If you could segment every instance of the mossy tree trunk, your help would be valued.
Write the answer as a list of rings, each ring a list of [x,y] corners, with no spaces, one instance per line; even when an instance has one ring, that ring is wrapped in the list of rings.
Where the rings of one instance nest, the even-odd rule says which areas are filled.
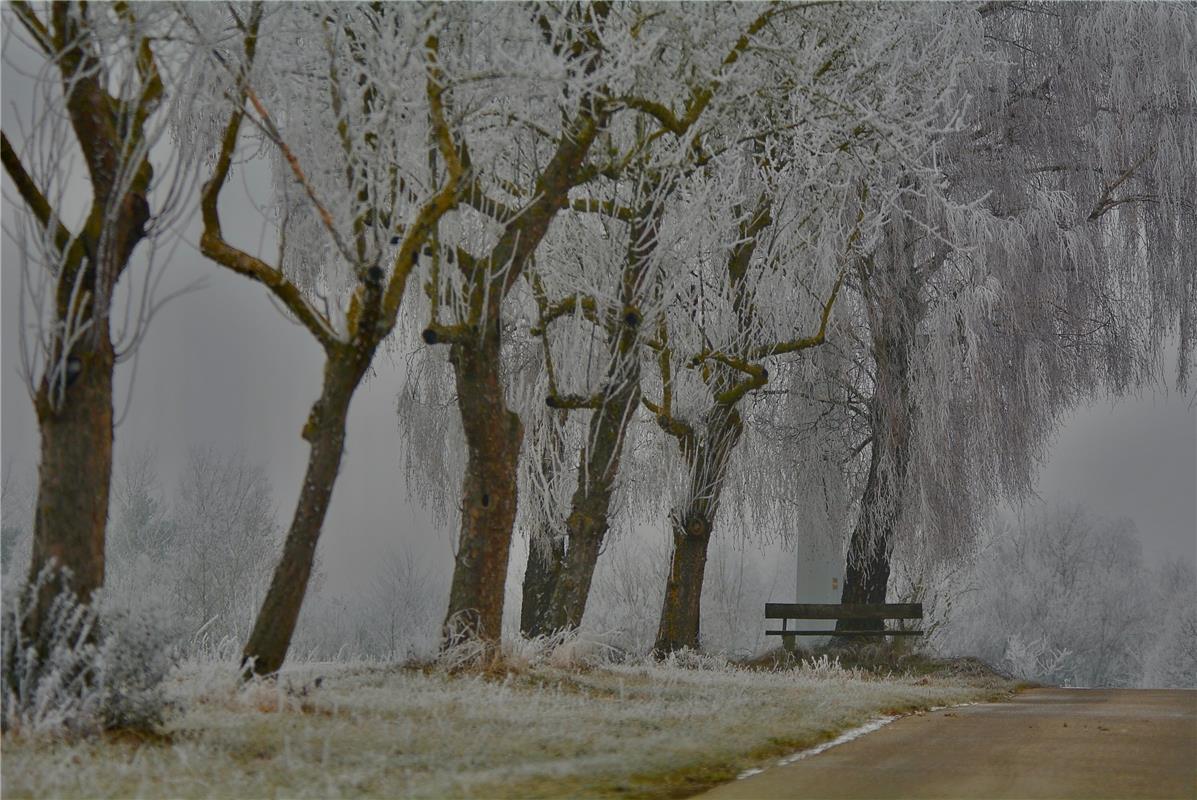
[[[628,227],[628,244],[621,284],[622,314],[608,326],[609,364],[602,388],[595,398],[586,442],[579,456],[579,480],[566,523],[568,545],[553,592],[546,621],[547,630],[575,629],[581,625],[599,555],[609,528],[610,503],[619,471],[628,428],[641,401],[640,341],[642,316],[639,308],[652,258],[657,246],[662,204],[659,197],[653,197],[646,206],[637,211]]]
[[[68,358],[68,374],[59,378],[67,383],[60,405],[52,405],[50,397],[56,390],[53,381],[44,378],[39,389],[36,406],[41,443],[39,473],[29,580],[33,582],[48,567],[54,572],[40,591],[33,629],[56,595],[69,588],[80,601],[88,602],[93,592],[103,585],[105,570],[105,538],[111,476],[113,439],[113,414],[112,391],[114,355],[106,321],[73,348]]]
[[[42,445],[29,580],[34,581],[48,568],[53,574],[41,591],[25,632],[35,639],[49,604],[60,591],[69,590],[83,603],[104,583],[105,539],[112,465],[113,433],[113,375],[116,358],[108,321],[115,288],[152,217],[147,197],[155,174],[143,147],[146,121],[159,104],[163,89],[148,41],[129,41],[139,54],[139,79],[124,87],[131,95],[111,95],[104,55],[92,27],[92,11],[86,5],[61,2],[47,7],[45,20],[28,3],[12,3],[14,18],[27,30],[60,75],[65,115],[83,158],[91,185],[91,206],[79,232],[70,232],[5,135],[2,144],[4,168],[27,209],[46,234],[48,267],[56,282],[53,318],[49,323],[47,358],[33,397]],[[118,12],[133,19],[133,9]]]
[[[530,541],[527,564],[522,587],[522,599],[520,623],[520,631],[526,637],[530,638],[544,635],[552,630],[546,625],[549,605],[565,556],[566,541],[564,537],[552,531],[543,531],[540,535],[540,541]]]
[[[470,323],[442,326],[434,320],[423,336],[429,344],[448,343],[467,448],[467,460],[461,495],[461,522],[449,602],[444,623],[442,645],[446,647],[472,637],[496,645],[500,640],[508,562],[517,504],[517,466],[523,438],[523,423],[507,405],[501,365],[501,310],[503,300],[521,274],[559,211],[567,205],[570,191],[593,142],[607,121],[607,112],[594,104],[586,104],[536,183],[535,197],[515,219],[509,222],[486,259],[478,259],[459,251],[456,260],[469,286]]]
[[[738,410],[732,405],[716,404],[711,410],[696,439],[688,446],[683,442],[683,455],[688,466],[690,483],[686,503],[671,514],[673,546],[670,568],[654,650],[660,655],[684,648],[698,649],[700,642],[701,599],[708,549],[731,456],[742,437],[743,425]]]
[[[355,347],[344,345],[331,349],[325,365],[321,395],[312,408],[302,436],[310,443],[309,458],[301,491],[279,561],[243,652],[242,665],[246,674],[269,675],[276,673],[285,660],[306,593],[315,560],[317,547],[343,454],[348,412],[353,395],[372,359],[374,346]]]
[[[445,628],[447,644],[471,637],[496,642],[500,639],[510,544],[518,502],[517,481],[518,459],[523,436],[522,421],[507,406],[500,362],[501,336],[496,310],[495,320],[481,338],[469,343],[454,343],[450,355],[457,386],[458,402],[467,448],[467,461],[462,490],[462,517]]]

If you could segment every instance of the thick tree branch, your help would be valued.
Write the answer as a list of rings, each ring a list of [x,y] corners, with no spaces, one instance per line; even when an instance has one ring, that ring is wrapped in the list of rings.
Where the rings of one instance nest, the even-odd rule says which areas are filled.
[[[200,206],[203,229],[200,240],[200,249],[205,256],[233,271],[250,278],[265,286],[312,334],[327,351],[342,344],[330,321],[315,308],[300,289],[286,277],[281,268],[273,266],[231,245],[224,239],[219,213],[219,196],[228,176],[245,112],[243,104],[234,111],[225,129],[220,151],[211,176],[202,189]],[[256,14],[245,42],[247,61],[252,62],[256,45],[258,15]]]
[[[408,279],[417,262],[418,254],[434,235],[438,221],[458,204],[467,169],[458,155],[444,114],[442,77],[437,59],[439,42],[436,36],[430,36],[427,41],[426,51],[428,75],[426,90],[430,105],[430,118],[434,135],[447,169],[446,182],[419,210],[413,223],[407,227],[394,262],[390,281],[383,299],[383,315],[380,323],[388,330],[394,326]],[[473,270],[476,266],[465,250],[458,248],[456,252],[459,266],[464,270],[467,262]]]
[[[721,73],[708,82],[691,90],[690,97],[685,101],[684,112],[680,117],[664,103],[634,96],[622,96],[617,100],[625,106],[651,116],[660,124],[663,132],[669,132],[680,138],[685,135],[706,109],[723,79],[722,72],[734,65],[748,48],[753,38],[783,6],[778,3],[771,3],[769,7],[753,21],[725,56],[721,64]],[[651,138],[657,138],[655,133]]]
[[[784,342],[767,345],[756,348],[752,351],[752,359],[762,359],[767,357],[796,352],[823,344],[825,340],[826,328],[834,305],[843,282],[846,271],[842,269],[823,308],[818,329],[814,335]]]
[[[597,304],[593,297],[586,295],[572,295],[557,302],[546,304],[541,314],[540,322],[529,331],[533,336],[542,336],[551,322],[561,317],[575,313],[580,309],[586,319],[600,327],[605,327],[598,317]]]
[[[551,391],[546,398],[546,405],[550,408],[565,410],[590,409],[596,410],[601,408],[604,400],[604,395],[600,393],[588,396],[576,394],[559,394]]]
[[[635,214],[632,210],[608,200],[600,200],[589,198],[579,198],[570,202],[570,209],[582,213],[592,213],[601,214],[625,222],[630,222]]]
[[[1135,172],[1155,154],[1157,148],[1151,147],[1147,151],[1115,180],[1105,188],[1101,197],[1088,217],[1089,221],[1095,221],[1113,208],[1124,203],[1139,199],[1143,196],[1135,196],[1118,200],[1112,200],[1112,193],[1120,186],[1133,176]]]
[[[73,235],[60,221],[58,215],[27,172],[6,135],[0,132],[0,150],[2,154],[3,166],[16,187],[18,192],[43,229],[53,228],[54,243],[60,252],[65,253]]]
[[[52,59],[58,49],[51,33],[37,16],[29,4],[23,0],[13,0],[10,5],[22,25],[28,31],[43,54]]]

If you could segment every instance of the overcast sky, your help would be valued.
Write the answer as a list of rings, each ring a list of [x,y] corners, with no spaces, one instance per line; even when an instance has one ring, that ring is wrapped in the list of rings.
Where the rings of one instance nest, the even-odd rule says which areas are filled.
[[[117,457],[134,449],[151,448],[156,454],[163,483],[170,490],[192,445],[210,445],[225,453],[239,452],[265,468],[274,490],[280,525],[288,524],[309,450],[299,434],[319,388],[322,354],[308,333],[284,319],[257,285],[212,266],[197,253],[193,228],[165,268],[164,292],[203,277],[206,287],[171,302],[156,318],[142,348],[132,394],[128,395],[131,364],[118,368],[118,414],[129,401],[127,419],[117,431]],[[1185,558],[1197,563],[1197,411],[1190,397],[1150,390],[1139,397],[1098,401],[1074,415],[1061,431],[1039,478],[1040,496],[1049,503],[1079,503],[1095,515],[1132,518],[1141,533],[1149,560]],[[370,575],[373,563],[389,549],[401,546],[447,566],[451,558],[449,532],[435,529],[428,517],[406,498],[394,403],[402,378],[400,357],[382,352],[376,360],[377,372],[358,392],[350,412],[347,450],[320,548],[330,587],[350,587]],[[19,256],[9,236],[12,208],[5,202],[2,209],[6,233],[0,254],[0,313],[2,421],[0,440],[4,470],[32,485],[37,459],[37,430],[30,400],[19,373]],[[231,238],[252,249],[259,238],[254,211],[228,206],[226,228]],[[3,75],[3,116],[5,132],[15,131],[12,109],[28,95],[18,76],[6,68]],[[399,343],[399,351],[417,344]]]

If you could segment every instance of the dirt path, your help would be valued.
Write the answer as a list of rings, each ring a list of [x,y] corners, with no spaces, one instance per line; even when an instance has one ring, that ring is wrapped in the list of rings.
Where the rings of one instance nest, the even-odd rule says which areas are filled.
[[[959,798],[1010,799],[1115,798],[1197,798],[1197,691],[1035,689],[1022,693],[1010,702],[977,705],[903,718],[873,732],[819,754],[714,789],[701,797],[713,800],[780,800],[784,798]]]

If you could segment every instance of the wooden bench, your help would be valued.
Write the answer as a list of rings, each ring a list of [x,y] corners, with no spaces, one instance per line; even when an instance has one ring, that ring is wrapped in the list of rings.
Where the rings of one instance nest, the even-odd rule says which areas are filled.
[[[783,644],[791,650],[795,636],[823,636],[846,637],[877,636],[911,636],[924,635],[922,630],[893,629],[884,627],[885,620],[892,619],[902,620],[923,618],[922,603],[880,604],[804,604],[766,603],[765,620],[781,620],[781,630],[767,630],[765,635],[778,635],[783,637]],[[806,620],[866,621],[882,622],[882,629],[819,630],[805,629],[788,629],[788,623],[792,620],[797,621]]]

